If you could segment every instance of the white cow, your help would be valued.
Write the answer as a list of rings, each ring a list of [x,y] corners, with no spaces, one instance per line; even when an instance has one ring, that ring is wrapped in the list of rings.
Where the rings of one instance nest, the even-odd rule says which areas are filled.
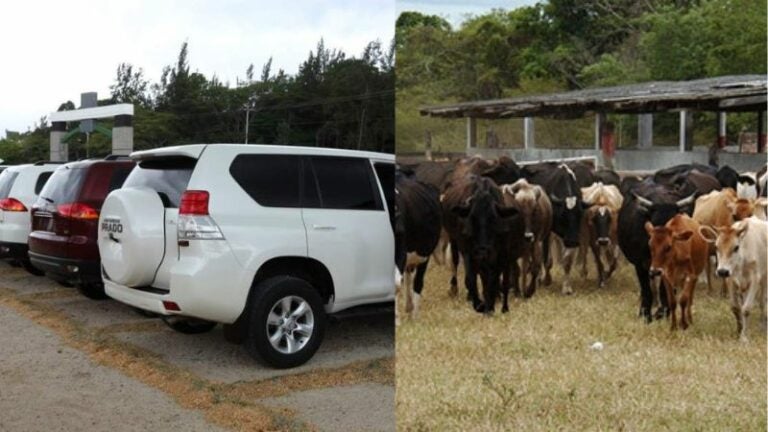
[[[766,313],[766,285],[768,281],[768,223],[755,217],[749,217],[730,226],[716,228],[717,232],[711,228],[704,226],[700,228],[701,235],[708,241],[715,243],[718,265],[716,272],[717,276],[731,279],[731,304],[732,310],[737,322],[737,330],[742,341],[746,341],[746,320],[753,305],[756,300],[760,303],[761,317],[761,323],[765,325]]]

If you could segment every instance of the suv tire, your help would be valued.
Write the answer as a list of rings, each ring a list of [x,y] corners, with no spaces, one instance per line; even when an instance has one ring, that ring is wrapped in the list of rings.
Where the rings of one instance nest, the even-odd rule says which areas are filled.
[[[180,333],[187,334],[199,334],[206,333],[212,330],[217,324],[216,322],[207,321],[199,319],[193,318],[173,316],[163,316],[162,319],[165,324],[172,329]]]
[[[81,283],[77,285],[77,289],[81,294],[90,299],[95,300],[103,300],[109,298],[105,292],[103,283]]]
[[[249,304],[249,316],[245,348],[253,358],[275,368],[291,368],[304,364],[315,354],[323,339],[326,322],[326,318],[322,300],[318,292],[308,283],[302,279],[286,276],[280,276],[264,280],[255,286]],[[275,342],[270,342],[270,335]]]

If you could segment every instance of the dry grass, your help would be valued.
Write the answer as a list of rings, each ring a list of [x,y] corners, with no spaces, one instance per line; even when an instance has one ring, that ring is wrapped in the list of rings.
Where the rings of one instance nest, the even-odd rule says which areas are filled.
[[[489,319],[472,311],[468,303],[448,296],[449,270],[435,265],[428,271],[420,317],[415,321],[404,319],[396,334],[396,402],[398,430],[671,430],[683,431],[706,430],[760,431],[766,429],[766,339],[754,312],[749,324],[750,343],[739,343],[733,318],[727,300],[706,292],[706,285],[699,284],[693,308],[693,327],[671,334],[667,320],[647,325],[637,317],[639,303],[637,283],[630,265],[624,263],[605,288],[597,290],[592,266],[589,279],[574,278],[575,296],[565,297],[559,293],[560,272],[556,273],[554,285],[540,289],[530,301],[513,300],[508,315],[499,313]],[[602,352],[589,349],[596,340],[605,344]],[[462,299],[465,292],[460,282]]]

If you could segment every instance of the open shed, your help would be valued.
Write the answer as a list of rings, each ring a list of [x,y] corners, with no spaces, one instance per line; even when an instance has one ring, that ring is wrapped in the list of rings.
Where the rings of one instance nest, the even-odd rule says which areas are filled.
[[[618,86],[586,89],[559,93],[516,97],[503,99],[475,101],[446,105],[424,107],[419,110],[422,116],[445,118],[466,118],[467,123],[466,146],[468,152],[474,152],[477,147],[477,119],[499,120],[513,118],[524,118],[524,150],[535,150],[533,135],[535,117],[545,117],[569,119],[595,115],[595,128],[594,151],[604,150],[611,135],[606,133],[606,113],[638,114],[638,148],[650,148],[653,144],[653,114],[663,112],[680,112],[679,152],[692,151],[692,111],[716,111],[718,119],[718,143],[721,147],[725,144],[727,112],[756,112],[758,120],[757,153],[764,153],[766,146],[766,109],[768,82],[765,75],[741,75],[710,78],[687,81],[660,81]]]

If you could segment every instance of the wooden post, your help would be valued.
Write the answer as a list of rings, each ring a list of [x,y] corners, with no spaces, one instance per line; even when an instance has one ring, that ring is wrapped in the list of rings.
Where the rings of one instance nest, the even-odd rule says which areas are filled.
[[[425,156],[426,160],[431,161],[433,160],[432,151],[432,140],[431,131],[426,129],[425,134]]]
[[[477,127],[476,123],[476,119],[472,117],[467,117],[467,154],[471,154],[470,149],[476,148],[476,131]]]
[[[653,114],[638,114],[638,133],[637,148],[651,148],[653,145]]]
[[[534,131],[534,119],[531,117],[524,117],[524,149],[531,149],[535,148]]]
[[[761,110],[758,114],[758,125],[757,148],[757,152],[761,153],[765,152],[766,146],[766,112]]]
[[[721,111],[717,113],[717,125],[718,129],[717,144],[718,148],[723,149],[727,144],[727,126],[726,113]]]

